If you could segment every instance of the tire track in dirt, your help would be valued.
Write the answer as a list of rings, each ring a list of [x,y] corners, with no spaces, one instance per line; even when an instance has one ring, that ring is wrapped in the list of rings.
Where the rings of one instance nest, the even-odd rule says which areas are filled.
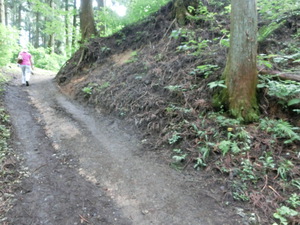
[[[233,208],[224,208],[219,204],[221,196],[213,190],[205,190],[205,177],[188,175],[172,170],[166,165],[155,162],[155,158],[149,152],[144,152],[137,138],[130,129],[114,118],[106,117],[74,102],[61,94],[53,82],[54,75],[36,74],[32,80],[32,85],[28,88],[11,85],[7,90],[6,103],[12,116],[13,122],[19,142],[18,148],[25,159],[24,165],[29,167],[29,177],[25,179],[18,200],[19,204],[13,209],[11,215],[17,215],[12,224],[77,224],[90,222],[90,224],[173,224],[229,225],[242,224]]]

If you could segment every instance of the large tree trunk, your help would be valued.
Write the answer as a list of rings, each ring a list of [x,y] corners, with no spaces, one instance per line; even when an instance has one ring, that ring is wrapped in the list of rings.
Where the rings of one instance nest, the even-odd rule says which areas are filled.
[[[226,93],[227,102],[229,105],[229,109],[232,115],[247,122],[255,121],[258,117],[258,109],[256,96],[257,76],[257,69],[256,65],[257,53],[257,15],[256,0],[231,0],[231,15],[230,38],[230,48],[225,70],[223,74],[227,88]]]
[[[81,0],[81,4],[80,21],[80,26],[82,38],[82,41],[86,40],[97,34],[96,28],[95,25],[93,10],[92,5],[93,0]]]

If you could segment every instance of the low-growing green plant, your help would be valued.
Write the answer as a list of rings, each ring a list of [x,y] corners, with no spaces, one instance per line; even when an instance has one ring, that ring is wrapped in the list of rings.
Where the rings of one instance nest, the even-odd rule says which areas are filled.
[[[104,89],[110,86],[110,83],[108,82],[106,82],[101,85],[98,84],[98,83],[90,82],[92,83],[87,83],[89,84],[81,89],[83,93],[87,96],[88,96],[93,94],[93,90],[100,91],[103,89]]]
[[[189,53],[190,55],[194,55],[197,56],[201,54],[204,49],[208,47],[209,40],[204,40],[198,39],[197,41],[195,40],[191,40],[180,43],[182,44],[176,48],[179,52],[181,51],[185,51]]]
[[[179,85],[168,85],[170,86],[166,86],[165,88],[172,92],[182,92],[187,90],[181,87],[183,86]]]
[[[202,40],[202,38],[197,36],[194,30],[181,29],[177,29],[179,30],[173,30],[170,36],[170,38],[178,39],[182,37],[183,39],[184,37],[185,41],[182,41],[181,44],[177,47],[177,51],[180,52],[187,52],[188,54],[197,56],[201,54],[203,50],[207,48],[210,41],[211,40]]]
[[[300,192],[300,179],[294,179],[291,181],[291,185],[292,185],[298,188]]]
[[[278,175],[280,175],[280,176],[283,180],[287,181],[287,180],[289,173],[294,166],[294,164],[289,160],[285,160],[281,162],[280,161],[279,166],[277,170]]]
[[[228,118],[221,115],[215,115],[211,114],[209,118],[214,118],[221,127],[222,128],[226,128],[226,129],[223,134],[226,134],[227,139],[220,141],[218,146],[221,151],[222,154],[225,155],[229,152],[233,154],[238,154],[244,151],[248,151],[250,150],[251,138],[249,134],[241,124],[239,120],[235,119]]]
[[[103,84],[99,86],[99,89],[105,89],[109,87],[110,87],[110,83],[108,82],[107,82],[103,83]]]
[[[290,82],[282,81],[281,82],[275,81],[269,81],[268,90],[268,94],[271,96],[275,96],[284,101],[287,102],[293,99],[300,93],[300,89],[299,91],[300,86],[299,84],[289,81]]]
[[[229,140],[224,140],[220,142],[218,148],[219,146],[219,148],[221,151],[223,156],[225,156],[229,151],[231,147],[232,142]]]
[[[82,91],[87,95],[91,95],[92,93],[92,87],[89,86],[87,87],[82,88]]]
[[[138,52],[137,51],[133,51],[132,53],[131,51],[130,57],[131,58],[127,60],[126,63],[132,63],[137,61],[138,59]]]
[[[267,94],[270,96],[274,96],[278,98],[280,104],[286,107],[296,105],[300,103],[300,86],[299,82],[291,81],[280,81],[282,80],[277,81],[272,79],[277,76],[274,75],[272,76],[259,76],[259,83],[257,87],[260,88],[264,88],[267,90]]]
[[[168,139],[168,141],[170,145],[176,143],[179,139],[180,141],[181,137],[179,133],[178,132],[174,132],[172,136]]]
[[[244,201],[249,201],[250,198],[249,197],[247,193],[247,184],[243,182],[237,181],[233,181],[232,185],[231,183],[233,197],[235,200]]]
[[[176,155],[172,157],[176,162],[180,162],[186,159],[187,154],[183,154],[181,155]]]
[[[237,126],[241,124],[239,120],[226,117],[220,114],[212,114],[211,113],[210,118],[215,118],[218,124],[222,127],[232,127]]]
[[[240,177],[242,181],[251,181],[252,183],[256,183],[258,179],[259,178],[255,175],[253,165],[249,159],[243,159],[241,163],[242,169],[239,174],[239,178]]]
[[[177,170],[182,170],[183,168],[183,163],[186,159],[188,155],[188,154],[183,152],[181,149],[173,149],[174,155],[173,154],[172,159],[175,161],[170,164],[172,168],[173,168]]]
[[[262,42],[263,41],[269,36],[276,30],[282,26],[286,21],[285,20],[279,23],[277,22],[272,22],[272,23],[267,25],[260,28],[258,32],[258,42]]]
[[[207,64],[205,65],[196,66],[198,67],[189,73],[191,74],[189,75],[204,75],[205,79],[206,78],[210,75],[214,73],[218,68],[219,70],[219,66],[215,65]]]
[[[273,214],[274,218],[278,219],[280,222],[280,224],[284,225],[288,225],[288,221],[287,218],[289,217],[293,217],[299,215],[299,212],[296,211],[286,206],[281,206],[281,207],[277,209],[277,211]],[[277,223],[272,224],[275,225],[277,225]]]
[[[198,7],[189,6],[188,9],[188,11],[191,13],[188,15],[188,19],[192,20],[196,20],[196,21],[200,20],[209,21],[214,21],[215,19],[215,15],[217,15],[217,13],[209,11],[207,6],[205,5],[200,1]]]
[[[215,81],[208,83],[209,88],[213,89],[214,88],[219,87],[223,88],[227,88],[227,86],[225,84],[225,80],[217,80],[219,81]]]
[[[194,165],[194,169],[197,169],[201,167],[206,167],[207,165],[203,157],[198,157],[197,156],[196,161]]]
[[[287,201],[288,204],[295,209],[298,207],[300,207],[300,195],[295,193],[293,193],[289,198]]]
[[[101,52],[106,53],[110,52],[111,49],[109,47],[105,46],[101,47]]]
[[[171,113],[177,111],[185,113],[188,113],[192,111],[192,109],[185,108],[179,107],[172,105],[168,105],[170,106],[166,107],[166,112]]]
[[[5,83],[8,81],[8,78],[1,73],[0,74],[0,84]],[[2,92],[3,91],[2,86],[3,85],[0,85],[1,91]]]
[[[298,127],[294,127],[289,123],[286,121],[279,119],[281,120],[273,120],[266,118],[265,119],[261,119],[259,127],[267,132],[272,134],[274,138],[283,138],[288,139],[283,143],[287,144],[291,143],[297,140],[299,141],[300,139],[300,135],[295,132],[299,130],[299,128]]]
[[[0,118],[3,123],[5,123],[9,122],[10,116],[9,115],[5,113],[5,109],[4,108],[0,108]]]
[[[185,29],[180,28],[177,30],[172,30],[172,31],[169,37],[172,38],[174,38],[176,40],[180,38],[181,37],[188,37],[188,33],[189,31]]]
[[[272,62],[271,64],[270,59],[276,56],[277,55],[269,55],[261,54],[257,56],[258,65],[260,66],[264,66],[270,69],[271,68],[273,67]],[[265,78],[265,76],[261,76],[264,77],[261,79]]]
[[[272,169],[270,170],[275,169],[276,165],[276,164],[273,157],[271,152],[264,152],[263,157],[262,155],[259,159],[259,161],[261,161],[263,165],[264,170],[265,168],[265,174],[267,170]]]

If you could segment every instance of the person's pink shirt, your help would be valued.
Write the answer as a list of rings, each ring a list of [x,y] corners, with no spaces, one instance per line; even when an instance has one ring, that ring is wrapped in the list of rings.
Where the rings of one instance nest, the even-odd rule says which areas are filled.
[[[18,55],[21,55],[23,60],[21,64],[19,65],[27,65],[31,66],[31,60],[30,62],[31,58],[31,54],[27,52],[23,52],[25,51],[19,53],[21,54]]]

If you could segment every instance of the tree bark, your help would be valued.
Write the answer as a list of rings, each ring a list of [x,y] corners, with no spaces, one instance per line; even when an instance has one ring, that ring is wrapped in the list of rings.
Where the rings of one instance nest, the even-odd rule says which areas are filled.
[[[93,1],[91,0],[81,0],[81,4],[80,21],[80,25],[82,41],[86,40],[92,37],[93,36],[97,35],[97,33],[95,25],[93,9],[92,4]]]
[[[256,0],[232,0],[231,3],[232,7],[231,12],[230,39],[230,48],[225,69],[223,75],[227,88],[225,91],[225,96],[226,102],[229,106],[229,109],[232,115],[246,122],[251,122],[258,119],[258,109],[256,96],[257,76],[257,69],[256,65],[257,55],[257,15]]]

